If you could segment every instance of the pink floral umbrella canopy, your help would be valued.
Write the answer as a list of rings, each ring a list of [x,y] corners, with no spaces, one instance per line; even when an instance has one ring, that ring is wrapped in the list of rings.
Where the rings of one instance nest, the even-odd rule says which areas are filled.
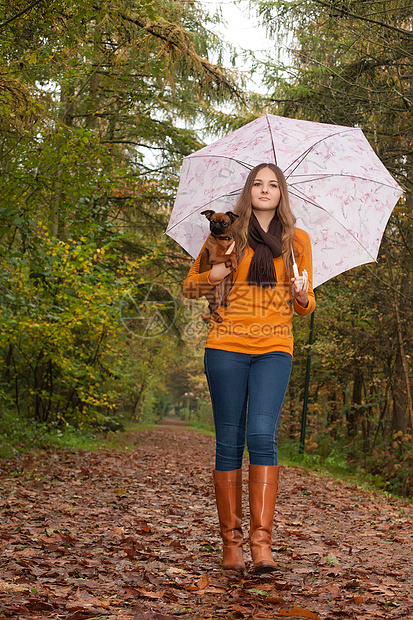
[[[208,221],[199,213],[206,209],[224,212],[233,209],[250,170],[257,164],[274,162],[282,169],[287,179],[291,207],[297,219],[297,226],[307,231],[311,239],[313,251],[313,281],[314,287],[353,267],[376,260],[382,236],[391,213],[403,191],[380,161],[360,129],[292,119],[266,114],[210,145],[184,158],[176,201],[166,232],[195,258],[209,233]]]

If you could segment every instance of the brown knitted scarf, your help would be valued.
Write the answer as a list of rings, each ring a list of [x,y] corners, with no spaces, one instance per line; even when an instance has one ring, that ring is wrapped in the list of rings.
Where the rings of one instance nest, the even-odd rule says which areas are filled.
[[[276,272],[274,266],[273,258],[281,256],[282,252],[281,238],[282,226],[276,213],[271,221],[267,233],[263,230],[255,215],[253,214],[250,221],[250,227],[248,237],[248,243],[254,251],[247,278],[248,284],[260,286],[264,288],[274,288],[277,282]]]

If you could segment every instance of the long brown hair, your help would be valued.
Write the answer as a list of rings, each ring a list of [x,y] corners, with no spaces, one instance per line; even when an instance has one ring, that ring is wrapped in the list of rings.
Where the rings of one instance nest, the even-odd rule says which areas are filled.
[[[274,173],[278,182],[281,196],[277,209],[277,214],[282,226],[281,240],[282,250],[282,254],[285,270],[286,277],[288,278],[292,271],[293,262],[291,253],[296,219],[291,210],[289,202],[288,190],[285,177],[281,169],[276,165],[272,163],[262,163],[253,168],[249,173],[234,210],[239,216],[233,226],[233,232],[236,243],[236,249],[239,257],[242,258],[248,244],[248,235],[252,213],[251,193],[254,181],[259,171],[265,168],[271,169]]]

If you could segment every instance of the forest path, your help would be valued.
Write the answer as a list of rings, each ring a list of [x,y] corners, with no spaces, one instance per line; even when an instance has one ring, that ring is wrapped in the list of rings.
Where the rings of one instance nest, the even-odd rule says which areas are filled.
[[[211,477],[214,449],[214,438],[171,423],[127,436],[128,448],[93,452],[46,452],[0,462],[0,619],[133,620],[272,618],[354,619],[413,618],[413,507],[409,503],[296,468],[283,467],[280,476],[280,489],[273,535],[273,553],[280,570],[269,576],[253,577],[247,542],[245,546],[247,570],[243,577],[219,567],[221,545]],[[248,523],[247,485],[244,489],[244,532],[247,541]]]

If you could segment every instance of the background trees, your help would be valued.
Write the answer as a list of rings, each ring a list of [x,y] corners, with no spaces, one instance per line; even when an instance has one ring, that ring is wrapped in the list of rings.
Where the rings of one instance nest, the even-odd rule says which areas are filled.
[[[62,0],[27,3],[21,1],[2,7],[0,17],[0,105],[3,111],[0,137],[1,312],[2,316],[1,363],[3,405],[22,416],[41,421],[80,424],[111,424],[114,411],[138,418],[156,411],[164,388],[161,383],[180,335],[175,326],[157,338],[136,338],[136,325],[144,333],[154,306],[168,314],[167,301],[162,298],[162,285],[174,292],[183,276],[174,274],[188,260],[176,246],[163,237],[182,157],[202,145],[200,132],[193,128],[198,122],[205,126],[210,107],[221,102],[242,104],[243,96],[233,73],[207,60],[211,47],[215,53],[221,44],[207,28],[208,20],[198,5],[188,2],[119,0],[68,3]],[[154,280],[161,286],[157,291],[151,284]],[[141,301],[149,312],[141,314]]]
[[[312,381],[313,409],[317,414],[317,429],[336,434],[335,426],[339,425],[354,453],[359,449],[366,464],[377,473],[383,472],[401,487],[412,489],[411,468],[413,413],[412,406],[412,345],[413,205],[412,147],[413,141],[412,106],[412,65],[413,39],[411,29],[413,15],[410,3],[401,1],[365,3],[354,0],[347,2],[313,0],[300,2],[256,2],[255,6],[274,38],[288,32],[284,39],[289,51],[287,61],[282,65],[269,60],[264,69],[269,94],[260,103],[273,113],[324,122],[361,127],[381,159],[406,191],[395,210],[388,225],[377,264],[354,270],[322,286],[318,292],[317,331]]]

